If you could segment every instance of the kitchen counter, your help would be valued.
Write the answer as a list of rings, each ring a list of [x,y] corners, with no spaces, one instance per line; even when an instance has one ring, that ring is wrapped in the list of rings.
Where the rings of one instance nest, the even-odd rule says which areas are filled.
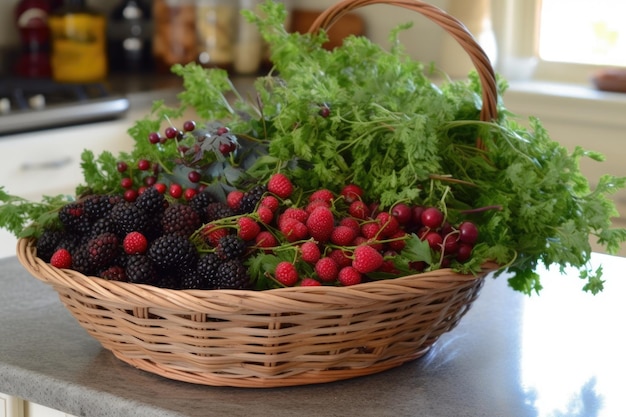
[[[230,416],[340,416],[357,415],[366,417],[405,416],[503,416],[579,416],[612,417],[626,414],[626,398],[623,394],[623,379],[625,374],[623,329],[626,259],[594,253],[593,264],[603,265],[606,289],[596,297],[581,291],[582,282],[570,270],[565,277],[554,271],[540,270],[545,288],[540,296],[527,297],[508,288],[505,277],[488,278],[480,296],[458,327],[442,337],[424,357],[383,373],[333,383],[285,388],[251,389],[203,386],[170,380],[134,368],[118,360],[85,332],[62,305],[53,289],[30,276],[13,256],[0,261],[0,392],[15,396],[77,416]]]

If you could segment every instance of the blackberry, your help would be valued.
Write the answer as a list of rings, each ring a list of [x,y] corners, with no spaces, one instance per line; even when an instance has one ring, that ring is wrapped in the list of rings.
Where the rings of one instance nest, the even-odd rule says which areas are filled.
[[[175,234],[170,234],[159,237],[153,241],[148,250],[148,256],[161,271],[176,271],[187,270],[195,264],[197,257],[197,253],[192,243],[185,237]]]
[[[122,201],[122,197],[118,195],[90,195],[83,200],[85,214],[92,223],[106,216],[116,204]]]
[[[86,244],[80,246],[73,251],[70,251],[72,258],[72,264],[71,268],[78,272],[88,276],[96,274],[97,268],[93,265],[91,257],[90,257],[88,248]]]
[[[259,202],[267,190],[267,187],[263,185],[257,185],[245,193],[241,201],[239,210],[242,214],[254,212]]]
[[[65,231],[57,229],[45,229],[37,240],[36,244],[37,250],[37,256],[45,262],[49,262],[52,255],[56,250],[58,245],[62,238],[66,235]]]
[[[218,280],[217,285],[217,289],[246,289],[250,288],[250,278],[248,274],[247,269],[241,260],[237,259],[231,259],[219,265],[217,271]]]
[[[87,244],[88,253],[90,258],[91,265],[96,268],[102,268],[107,266],[118,256],[120,249],[120,243],[118,237],[112,233],[104,233],[89,240]]]
[[[189,206],[198,212],[200,219],[202,223],[206,223],[210,220],[208,220],[207,208],[209,204],[217,202],[219,200],[210,192],[206,190],[195,195],[189,202]]]
[[[215,253],[209,253],[198,260],[195,270],[184,276],[181,283],[183,289],[213,289],[217,288],[217,281],[218,277],[217,272],[218,268],[222,261],[218,257]]]
[[[181,280],[178,274],[174,273],[167,274],[161,274],[154,283],[153,285],[161,288],[172,289],[181,289]]]
[[[213,203],[209,203],[206,210],[206,219],[205,223],[211,222],[215,220],[221,219],[226,217],[230,217],[236,215],[235,211],[229,207],[226,203],[220,202],[215,202]]]
[[[132,202],[122,201],[115,206],[111,211],[111,218],[117,225],[118,229],[118,233],[125,235],[133,231],[137,231],[145,233],[149,223],[148,215],[141,209]]]
[[[98,219],[93,223],[89,235],[94,237],[104,233],[118,233],[119,231],[116,223],[110,215],[106,215]]]
[[[128,261],[126,267],[126,274],[128,281],[132,283],[153,284],[157,282],[158,278],[156,269],[153,263],[149,257],[145,255],[133,255],[128,257]]]
[[[113,265],[100,272],[98,275],[102,278],[107,279],[105,280],[124,282],[128,281],[125,268],[121,266],[117,265]]]
[[[163,234],[178,234],[185,237],[189,237],[194,232],[201,226],[201,222],[200,217],[196,211],[191,207],[185,204],[173,204],[166,209],[161,220],[161,223]]]
[[[156,187],[150,187],[140,194],[135,201],[135,204],[146,213],[150,215],[153,215],[161,213],[164,211],[168,204],[166,199],[164,195],[159,192]]]
[[[234,234],[230,234],[220,238],[216,251],[218,257],[224,260],[228,260],[240,258],[244,255],[247,247],[246,243],[241,238]]]
[[[84,204],[79,201],[75,201],[67,204],[60,209],[58,215],[59,219],[65,228],[69,231],[80,234],[88,233],[91,227],[89,219],[85,213]]]

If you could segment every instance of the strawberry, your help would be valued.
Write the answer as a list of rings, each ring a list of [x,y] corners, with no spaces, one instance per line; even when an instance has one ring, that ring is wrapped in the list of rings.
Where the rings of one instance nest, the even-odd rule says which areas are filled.
[[[141,233],[136,231],[132,231],[126,235],[123,241],[123,248],[125,252],[130,255],[142,254],[146,252],[148,246],[148,242],[146,237]]]
[[[301,252],[302,260],[310,264],[315,264],[319,260],[321,256],[321,252],[317,244],[313,242],[304,242],[300,247]]]
[[[317,275],[322,282],[331,282],[337,279],[338,273],[338,266],[336,262],[332,258],[328,257],[322,257],[315,265],[315,271]]]
[[[331,210],[325,207],[317,207],[309,216],[306,222],[306,225],[309,231],[310,236],[320,242],[326,242],[330,239],[334,226],[334,216]]]
[[[66,249],[61,248],[55,251],[52,256],[50,260],[50,264],[56,268],[65,269],[70,268],[72,264],[72,258],[70,252]]]
[[[276,173],[270,177],[267,186],[268,191],[282,199],[286,199],[292,194],[293,190],[293,185],[291,181],[288,177],[281,173]]]
[[[370,246],[366,245],[362,245],[357,247],[354,251],[354,258],[352,262],[352,266],[358,271],[364,274],[370,273],[376,270],[382,266],[384,259],[382,255],[376,250]]]
[[[287,287],[293,286],[297,283],[298,279],[298,273],[295,265],[290,262],[286,261],[280,261],[276,267],[275,272],[275,277],[278,282]]]
[[[346,202],[351,203],[355,201],[360,200],[363,195],[363,189],[357,185],[353,184],[349,184],[344,187],[339,194],[345,198]]]
[[[254,240],[261,230],[260,225],[256,221],[249,217],[241,217],[237,219],[238,227],[238,234],[241,239],[245,241],[249,241]]]
[[[239,210],[240,205],[242,200],[244,196],[244,192],[239,190],[233,190],[228,193],[226,197],[226,202],[228,206],[232,209],[236,211]]]
[[[362,279],[362,274],[353,267],[351,266],[346,266],[340,270],[338,276],[338,280],[341,285],[346,286],[355,285],[361,283]]]
[[[340,246],[349,246],[356,236],[357,232],[349,226],[345,226],[339,225],[334,228],[331,235],[330,240],[333,244]]]
[[[303,278],[300,283],[300,286],[321,286],[321,283],[315,279],[314,278],[306,277],[308,278]]]

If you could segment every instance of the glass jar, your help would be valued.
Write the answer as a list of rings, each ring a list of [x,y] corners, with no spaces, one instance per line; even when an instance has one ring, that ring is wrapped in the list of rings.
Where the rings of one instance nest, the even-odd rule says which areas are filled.
[[[242,75],[254,74],[258,72],[263,57],[264,49],[262,38],[260,33],[256,24],[248,22],[244,16],[239,13],[237,24],[237,31],[236,40],[234,46],[234,56],[233,58],[234,72]],[[250,10],[256,13],[260,12],[257,7],[263,0],[239,0],[240,10]]]
[[[237,1],[225,0],[197,0],[196,5],[196,22],[197,44],[198,54],[197,59],[200,64],[207,67],[217,67],[225,69],[231,69],[234,62],[234,46],[236,41],[237,29],[237,21],[239,10]]]
[[[195,61],[197,55],[195,26],[196,22],[194,0],[153,0],[153,17],[154,21],[153,36],[153,55],[157,71],[168,72],[173,64],[185,64]]]

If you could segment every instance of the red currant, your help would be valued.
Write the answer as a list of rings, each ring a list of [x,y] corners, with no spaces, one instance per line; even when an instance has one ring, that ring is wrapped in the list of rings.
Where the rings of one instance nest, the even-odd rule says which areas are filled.
[[[138,169],[145,171],[151,168],[151,164],[148,160],[144,159],[140,159],[138,162]]]
[[[429,207],[424,210],[421,215],[421,221],[424,226],[432,229],[436,229],[440,227],[443,223],[444,217],[443,213],[437,208],[433,207]]]
[[[170,185],[169,189],[169,193],[172,197],[177,199],[181,197],[183,193],[183,189],[181,185],[175,183]]]
[[[131,178],[127,177],[121,179],[120,184],[122,188],[129,189],[133,186],[133,181]]]
[[[189,121],[185,121],[183,125],[183,130],[189,132],[195,130],[196,126],[196,123],[192,120],[187,120]]]
[[[129,202],[134,202],[136,199],[138,195],[138,193],[136,190],[132,189],[128,189],[124,192],[123,199]]]
[[[197,193],[196,189],[192,188],[186,188],[183,195],[184,199],[188,201],[192,199]]]
[[[124,172],[128,169],[128,165],[127,163],[123,161],[118,161],[116,167],[118,172],[122,173]]]
[[[158,144],[161,140],[159,133],[155,132],[151,132],[148,137],[149,142],[152,144]]]
[[[199,172],[195,171],[190,171],[188,174],[188,179],[193,183],[198,183],[201,179],[201,175]]]
[[[170,126],[165,129],[165,135],[168,139],[172,139],[176,138],[178,134],[178,130],[175,128]]]

